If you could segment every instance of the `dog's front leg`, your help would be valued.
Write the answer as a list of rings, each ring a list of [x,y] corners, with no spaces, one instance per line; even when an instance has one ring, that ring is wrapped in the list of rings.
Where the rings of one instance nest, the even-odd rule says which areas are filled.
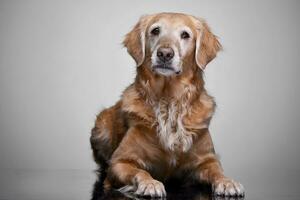
[[[200,181],[206,182],[207,183],[211,183],[214,194],[220,196],[244,196],[244,190],[243,186],[239,183],[230,178],[226,177],[223,173],[223,171],[218,161],[213,159],[209,161],[200,165],[197,171]]]
[[[124,186],[119,189],[119,191],[126,193],[127,192],[133,192],[137,195],[145,196],[158,197],[162,197],[166,196],[166,192],[163,184],[160,182],[152,178],[150,174],[147,171],[140,169],[133,163],[118,162],[118,163],[113,164],[111,167],[111,171],[115,178],[117,178],[119,182],[126,186]]]
[[[201,182],[203,182],[211,184],[214,194],[220,196],[244,196],[244,187],[239,183],[227,177],[223,174],[223,170],[219,161],[214,151],[213,144],[208,130],[205,130],[198,139],[197,143],[195,144],[191,155],[194,155],[190,158],[196,162],[195,173],[196,178]]]
[[[160,152],[155,148],[153,148],[153,144],[151,140],[147,134],[151,134],[149,129],[141,127],[135,127],[129,129],[116,151],[114,153],[111,160],[111,164],[108,171],[108,178],[111,179],[112,184],[114,187],[118,187],[122,186],[119,190],[122,192],[133,192],[137,195],[145,196],[158,197],[166,197],[166,192],[163,184],[153,178],[147,170],[150,166],[151,160],[154,156]]]

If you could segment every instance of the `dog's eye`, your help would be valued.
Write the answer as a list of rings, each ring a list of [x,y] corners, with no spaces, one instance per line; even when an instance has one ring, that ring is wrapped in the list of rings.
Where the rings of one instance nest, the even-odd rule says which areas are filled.
[[[188,32],[184,31],[181,33],[181,37],[182,39],[186,39],[190,38],[190,36]]]
[[[155,36],[159,35],[160,31],[159,27],[155,27],[157,28],[152,29],[151,34]]]

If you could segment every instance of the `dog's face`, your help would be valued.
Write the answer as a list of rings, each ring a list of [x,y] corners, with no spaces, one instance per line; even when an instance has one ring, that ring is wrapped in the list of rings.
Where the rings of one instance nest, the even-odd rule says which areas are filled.
[[[161,13],[159,14],[143,16],[135,26],[132,31],[127,34],[124,41],[124,45],[126,46],[128,51],[135,60],[138,67],[144,64],[156,73],[165,76],[180,75],[185,70],[189,70],[192,66],[196,65],[203,69],[216,55],[221,48],[221,46],[217,39],[211,32],[206,23],[202,20],[189,15],[174,13]]]
[[[151,23],[147,29],[146,36],[146,47],[148,51],[151,55],[151,69],[159,74],[167,76],[175,74],[180,74],[182,71],[182,67],[183,59],[189,54],[191,54],[193,49],[195,49],[194,34],[192,29],[189,25],[189,20],[182,18],[172,18],[164,16],[158,18]]]

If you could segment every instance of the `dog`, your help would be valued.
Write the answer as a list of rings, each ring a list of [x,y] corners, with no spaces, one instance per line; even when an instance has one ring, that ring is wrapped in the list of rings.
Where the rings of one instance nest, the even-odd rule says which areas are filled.
[[[197,182],[211,184],[214,195],[227,196],[244,196],[244,189],[241,184],[225,176],[222,168],[214,149],[209,130],[209,125],[215,109],[214,99],[208,94],[204,87],[203,72],[208,63],[214,59],[222,47],[217,38],[211,31],[205,20],[181,13],[160,13],[151,15],[142,16],[138,22],[126,36],[123,43],[129,53],[135,61],[137,66],[137,73],[134,83],[125,89],[119,101],[113,106],[102,111],[97,117],[90,139],[94,159],[102,168],[102,172],[107,174],[104,183],[104,188],[117,188],[122,192],[130,192],[140,196],[165,197],[166,193],[163,182],[173,177]]]

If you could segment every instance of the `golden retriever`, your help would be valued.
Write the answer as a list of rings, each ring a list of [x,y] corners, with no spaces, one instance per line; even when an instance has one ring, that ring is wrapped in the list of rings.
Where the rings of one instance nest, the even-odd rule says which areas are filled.
[[[137,64],[137,74],[134,82],[124,91],[120,100],[113,106],[102,111],[97,117],[90,140],[95,160],[107,174],[104,184],[106,188],[117,188],[122,192],[132,192],[137,195],[156,197],[165,197],[166,193],[163,182],[173,177],[202,182],[210,184],[215,195],[230,196],[244,196],[244,189],[242,185],[225,176],[220,163],[215,153],[209,130],[209,124],[214,112],[215,106],[214,99],[208,95],[204,87],[203,71],[208,63],[216,57],[217,52],[221,49],[221,45],[204,20],[189,15],[178,13],[160,13],[141,17],[139,21],[126,36],[123,43]]]

